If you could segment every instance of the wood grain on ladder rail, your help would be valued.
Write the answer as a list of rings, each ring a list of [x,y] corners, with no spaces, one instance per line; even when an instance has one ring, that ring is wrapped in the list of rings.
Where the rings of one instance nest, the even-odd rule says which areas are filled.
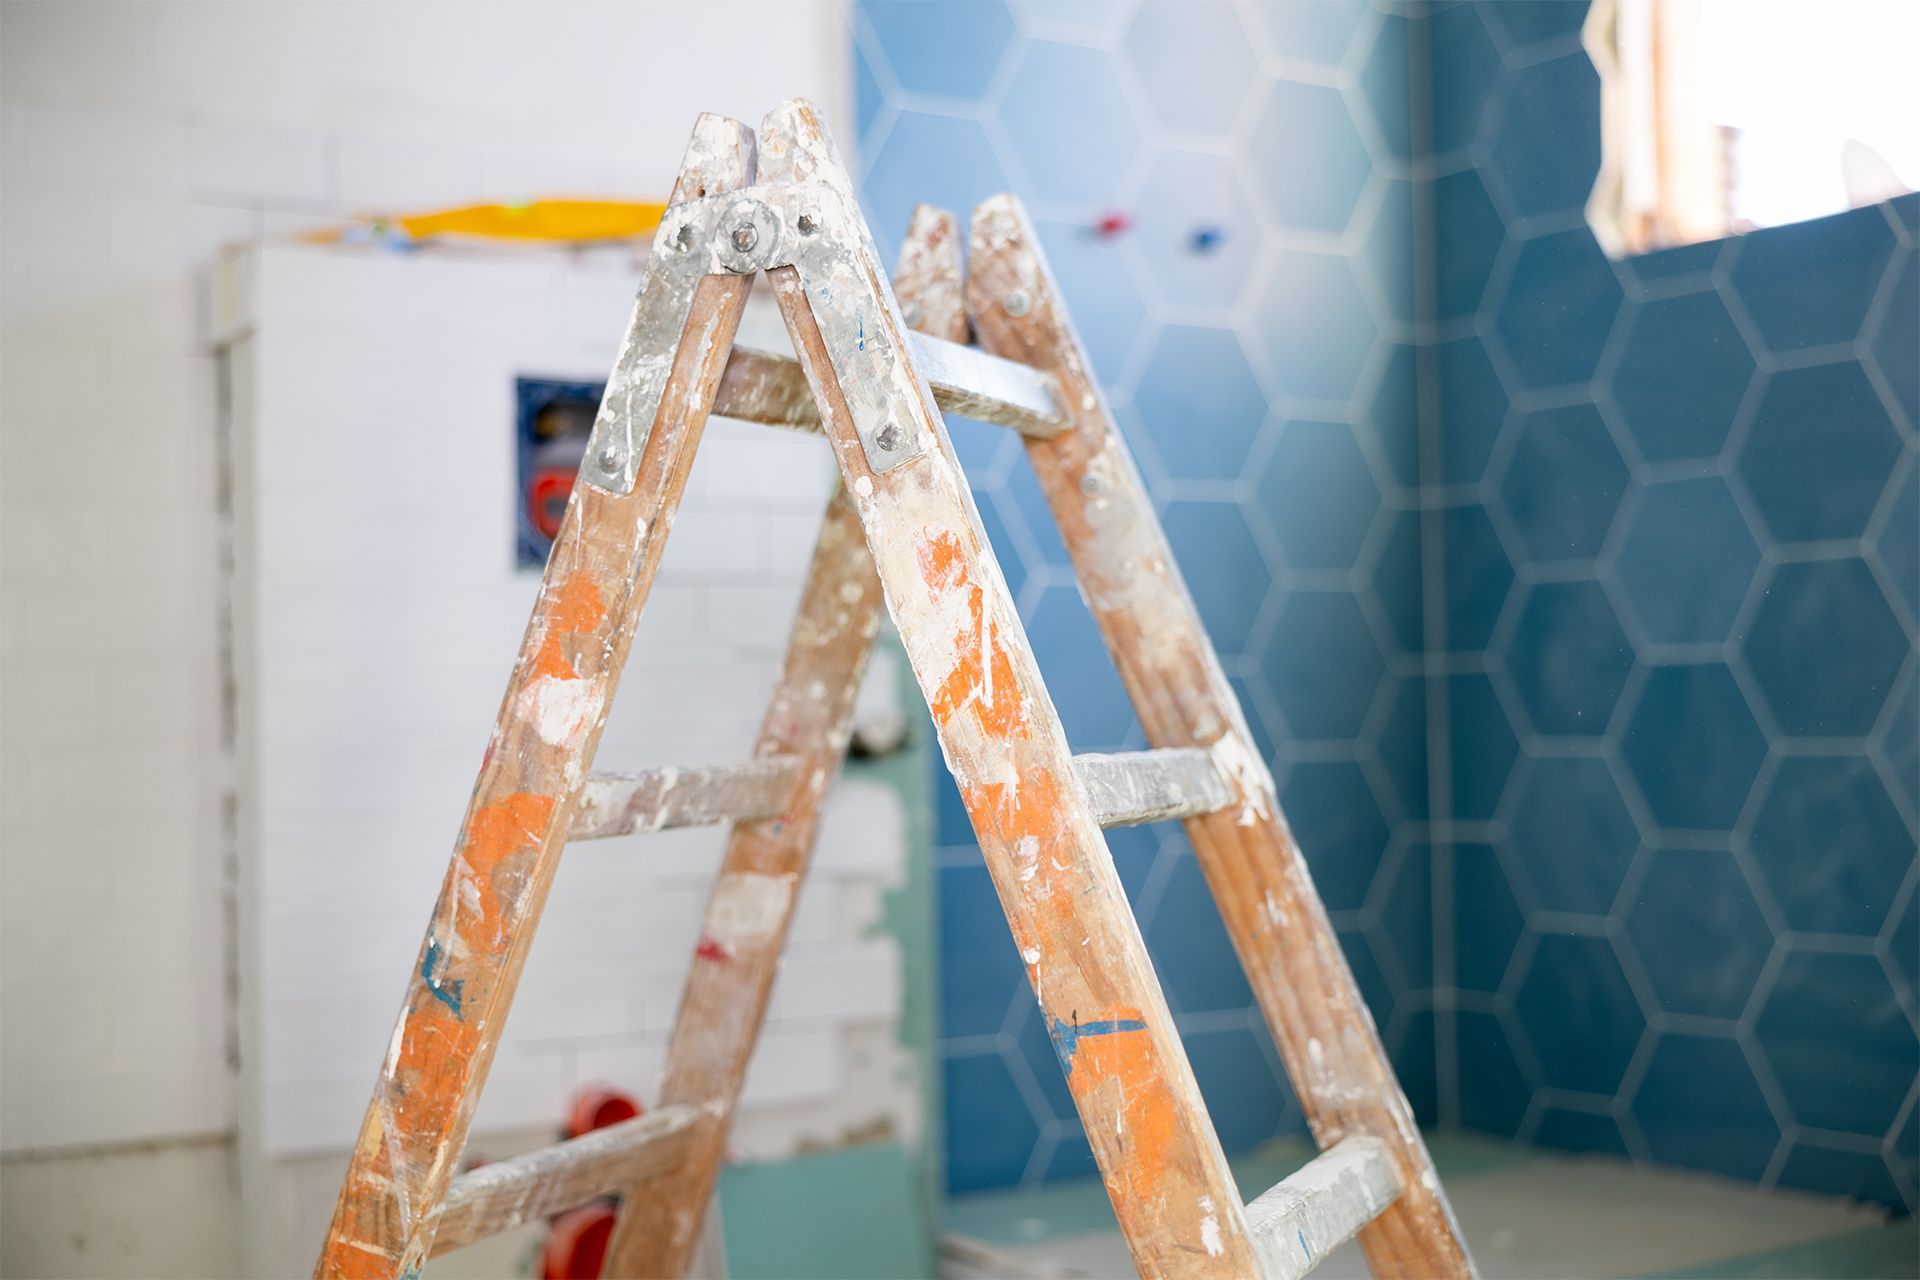
[[[840,383],[859,371],[836,367],[800,276],[788,267],[770,273],[797,352],[812,381],[830,440],[857,501],[887,597],[1029,974],[1136,1264],[1148,1276],[1246,1277],[1257,1270],[1240,1199],[1108,852],[1074,776],[1071,754],[1005,583],[991,554],[932,393],[914,369],[869,239],[862,228],[858,261],[834,288],[854,287],[874,338],[901,354],[885,397],[907,437],[925,448],[912,462],[879,472],[871,467]],[[833,184],[853,208],[852,188],[811,106],[792,102],[771,114],[761,131],[763,167],[771,181],[807,179]]]
[[[983,202],[973,215],[967,294],[975,328],[988,350],[1052,373],[1076,425],[1049,440],[1027,439],[1027,451],[1074,563],[1082,590],[1153,746],[1207,748],[1237,793],[1228,809],[1186,820],[1187,833],[1283,1059],[1308,1122],[1323,1149],[1354,1133],[1379,1138],[1394,1157],[1405,1192],[1359,1234],[1376,1276],[1470,1276],[1472,1266],[1414,1120],[1277,802],[1275,788],[1191,600],[1129,452],[1114,425],[1043,259],[1031,225],[1013,196]]]
[[[417,1273],[428,1259],[439,1214],[565,841],[579,785],[585,777],[748,295],[750,277],[701,280],[686,330],[673,336],[672,369],[631,493],[615,494],[576,484],[555,544],[431,923],[407,989],[406,1000],[349,1165],[315,1275],[393,1278]],[[753,135],[735,122],[704,114],[697,123],[673,195],[676,202],[749,185],[754,173]]]

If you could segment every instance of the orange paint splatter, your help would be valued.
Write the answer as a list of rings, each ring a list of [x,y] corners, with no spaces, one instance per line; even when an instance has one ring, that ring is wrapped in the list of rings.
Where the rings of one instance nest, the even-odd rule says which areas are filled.
[[[1004,740],[1028,737],[1028,723],[1007,653],[997,635],[982,636],[987,626],[984,589],[971,578],[971,564],[955,533],[944,530],[918,543],[917,556],[923,578],[937,606],[964,592],[966,620],[954,640],[956,663],[934,692],[929,710],[944,727],[963,707],[973,707],[981,728],[990,737]]]
[[[456,916],[460,937],[470,947],[487,953],[501,949],[506,943],[503,895],[494,880],[501,863],[516,855],[537,850],[556,807],[554,797],[521,792],[510,794],[494,804],[481,806],[471,817],[461,855],[471,870],[471,882],[477,897],[478,913],[467,909],[467,901],[458,902]],[[455,894],[463,894],[463,887],[456,887]]]
[[[1123,1151],[1122,1167],[1133,1171],[1137,1185],[1150,1188],[1167,1172],[1178,1135],[1178,1113],[1173,1093],[1155,1065],[1151,1038],[1139,1009],[1117,1006],[1079,1024],[1083,1031],[1073,1036],[1071,1056],[1066,1058],[1069,1086],[1077,1101],[1117,1090],[1123,1131],[1119,1136]],[[1109,1105],[1097,1105],[1093,1113],[1116,1110]],[[1057,1043],[1066,1029],[1055,1032]]]
[[[1029,837],[1038,842],[1037,853],[1059,840],[1061,816],[1067,808],[1053,774],[1045,768],[1031,768],[1018,775],[1017,783],[983,783],[962,788],[962,799],[981,840],[1012,846]]]
[[[542,597],[539,616],[544,638],[529,672],[530,677],[550,676],[562,679],[578,679],[578,673],[561,649],[561,637],[591,631],[605,619],[606,613],[599,587],[592,579],[582,574],[576,574],[565,580],[553,593]]]

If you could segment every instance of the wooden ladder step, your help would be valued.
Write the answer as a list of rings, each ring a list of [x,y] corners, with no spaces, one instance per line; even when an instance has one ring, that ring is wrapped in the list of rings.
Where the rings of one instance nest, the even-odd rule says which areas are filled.
[[[1246,1210],[1247,1223],[1263,1280],[1294,1280],[1307,1274],[1334,1249],[1352,1238],[1399,1197],[1403,1189],[1399,1173],[1385,1144],[1375,1137],[1351,1136],[1338,1142],[1249,1204]]]
[[[1235,794],[1206,751],[1195,748],[1170,748],[1118,754],[1079,754],[1073,758],[1074,771],[1099,826],[1109,828],[1193,817],[1217,811],[1234,802]]]
[[[571,841],[604,838],[683,827],[763,819],[785,812],[801,779],[804,762],[794,756],[771,756],[725,765],[670,766],[625,773],[594,773],[588,778],[570,832]],[[1179,748],[1116,754],[1082,754],[1074,757],[1074,770],[1093,815],[1103,829],[1185,818],[1220,810],[1234,801],[1233,792],[1203,749]]]
[[[1006,427],[1032,438],[1049,438],[1067,428],[1053,377],[1046,373],[980,350],[916,332],[905,333],[912,361],[931,386],[936,401],[944,411]],[[806,374],[795,358],[736,345],[731,354],[716,395],[713,412],[724,417],[813,432],[822,431],[821,421]]]
[[[694,1105],[668,1106],[548,1147],[479,1167],[455,1179],[447,1196],[433,1247],[435,1256],[621,1190],[638,1179],[672,1173],[681,1166],[693,1130],[704,1110]]]

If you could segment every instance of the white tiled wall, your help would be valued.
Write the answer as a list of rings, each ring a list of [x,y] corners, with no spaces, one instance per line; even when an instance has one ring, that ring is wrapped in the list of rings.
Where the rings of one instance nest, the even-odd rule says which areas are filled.
[[[221,245],[330,226],[345,214],[484,198],[663,193],[697,109],[756,118],[778,99],[804,93],[845,119],[844,28],[837,4],[457,5],[213,5],[144,3],[0,5],[0,809],[0,1149],[51,1148],[223,1130],[233,1125],[220,751],[214,363],[199,335],[195,282]],[[339,781],[335,807],[305,813],[299,838],[325,865],[364,870],[370,853],[344,833],[376,825],[426,864],[444,856],[481,733],[465,721],[393,732],[384,758],[293,730],[306,710],[369,709],[416,692],[487,716],[519,628],[501,594],[421,588],[420,615],[472,637],[474,658],[395,662],[372,687],[356,681],[349,591],[406,589],[331,578],[325,552],[390,553],[396,525],[428,551],[461,549],[451,528],[405,524],[399,491],[377,483],[351,513],[288,491],[267,507],[266,529],[286,536],[288,574],[308,585],[272,623],[311,642],[269,700],[288,728],[285,757]],[[713,732],[748,732],[747,681],[673,655],[673,637],[736,624],[761,588],[750,575],[725,594],[660,607],[642,653],[665,677],[633,686],[622,706],[664,722],[685,689],[729,694]],[[295,404],[313,441],[369,450],[385,480],[459,465],[332,413],[340,387],[318,374],[329,348],[317,332],[311,354],[280,372],[306,384]],[[465,401],[477,446],[506,457],[493,390],[449,374],[452,348],[487,336],[420,330],[440,386],[395,375],[385,384],[395,414]],[[748,545],[730,521],[690,510],[676,561],[750,551],[757,574],[806,541],[799,514],[766,513]],[[564,878],[632,888],[639,859],[689,856],[667,844],[648,850],[587,849]],[[392,1016],[398,981],[373,942],[344,963],[379,970],[378,1022]],[[438,803],[431,815],[376,804],[402,772]],[[530,305],[568,314],[591,287],[560,284]],[[295,803],[279,763],[262,778],[264,802]],[[711,474],[739,445],[717,429],[703,466]],[[282,903],[303,884],[295,859],[272,889]],[[467,494],[472,517],[499,509],[505,493]],[[369,938],[419,928],[372,913]],[[791,475],[740,469],[743,484],[783,485]],[[568,348],[580,371],[604,372],[596,351]],[[633,740],[634,760],[668,754]]]

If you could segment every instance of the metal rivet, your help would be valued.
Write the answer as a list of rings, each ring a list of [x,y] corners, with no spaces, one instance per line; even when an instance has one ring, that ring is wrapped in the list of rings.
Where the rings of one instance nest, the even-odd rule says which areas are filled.
[[[620,467],[621,455],[616,448],[610,446],[603,449],[599,455],[598,462],[601,470],[606,473],[617,473]]]
[[[743,223],[734,229],[731,235],[731,241],[735,249],[741,252],[746,252],[751,250],[757,242],[757,231],[751,223]]]
[[[910,327],[918,327],[924,317],[921,307],[915,303],[909,302],[903,308],[902,316],[905,323]]]
[[[818,222],[811,213],[803,213],[798,217],[796,226],[802,236],[811,236],[818,230]]]
[[[876,435],[876,442],[882,451],[893,452],[899,444],[900,434],[898,427],[894,424],[888,422]]]
[[[1099,493],[1103,487],[1101,480],[1092,472],[1085,472],[1082,477],[1080,486],[1084,495],[1093,496]]]
[[[1021,290],[1014,290],[1007,295],[1004,301],[1004,308],[1008,315],[1018,318],[1025,315],[1030,307],[1030,300],[1027,294]]]

